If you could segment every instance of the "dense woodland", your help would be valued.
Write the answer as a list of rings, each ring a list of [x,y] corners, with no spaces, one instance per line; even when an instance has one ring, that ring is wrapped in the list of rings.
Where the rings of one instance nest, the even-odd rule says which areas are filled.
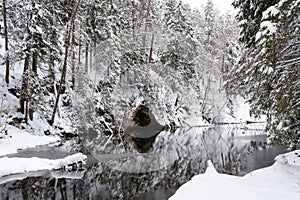
[[[295,0],[261,0],[236,0],[232,3],[238,11],[237,17],[231,14],[220,14],[210,0],[206,2],[201,10],[193,10],[186,4],[179,0],[160,1],[156,0],[59,0],[55,1],[37,0],[2,0],[1,33],[2,38],[1,69],[6,71],[3,78],[9,91],[19,99],[18,113],[19,125],[27,124],[39,115],[52,126],[59,126],[59,122],[68,123],[74,132],[95,133],[104,137],[115,136],[117,141],[123,137],[123,129],[127,127],[134,111],[140,105],[146,105],[161,125],[190,126],[185,120],[194,115],[211,124],[223,122],[225,113],[231,115],[236,96],[242,96],[252,104],[251,113],[256,116],[266,115],[268,122],[267,127],[273,142],[297,147],[300,143],[300,20],[300,2]],[[16,116],[12,111],[2,109],[2,117],[9,121]]]

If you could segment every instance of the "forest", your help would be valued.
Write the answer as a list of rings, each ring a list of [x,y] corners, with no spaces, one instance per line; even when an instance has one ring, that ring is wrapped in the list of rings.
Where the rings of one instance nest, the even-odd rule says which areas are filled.
[[[273,142],[287,144],[291,147],[299,146],[299,123],[300,119],[299,106],[300,93],[299,40],[299,1],[233,1],[234,7],[239,10],[237,16],[230,14],[219,14],[211,1],[207,1],[202,10],[191,10],[188,4],[175,0],[161,1],[115,0],[61,1],[28,0],[24,1],[4,0],[2,4],[1,33],[3,40],[1,58],[2,62],[1,70],[5,71],[4,79],[9,92],[19,99],[18,114],[2,106],[2,124],[9,122],[17,126],[27,125],[33,119],[35,114],[56,128],[61,123],[69,124],[73,133],[91,128],[100,133],[116,134],[127,127],[136,108],[141,105],[146,105],[159,123],[168,126],[174,125],[178,127],[190,126],[185,119],[195,116],[211,124],[224,122],[224,116],[233,112],[235,99],[240,95],[251,104],[251,114],[257,117],[263,115],[267,116],[267,129]],[[4,95],[1,102],[5,101]]]
[[[0,20],[0,199],[17,193],[13,186],[30,189],[21,191],[24,199],[48,197],[54,199],[83,198],[96,193],[91,199],[129,199],[148,190],[155,191],[166,190],[168,197],[195,175],[203,172],[213,177],[217,171],[232,175],[243,175],[249,172],[244,167],[243,158],[255,151],[285,147],[282,153],[300,148],[300,0],[233,0],[234,13],[217,10],[212,0],[203,1],[203,6],[195,10],[182,0],[81,0],[2,0]],[[275,158],[277,163],[299,163],[299,152],[295,151]],[[292,173],[279,180],[288,185],[293,181],[299,185],[299,169],[289,168]],[[21,149],[34,148],[39,146],[28,159],[13,154],[22,155]],[[285,187],[268,185],[274,191]],[[44,170],[23,175],[33,170]],[[60,175],[71,171],[75,174]],[[259,139],[249,140],[253,135]],[[18,173],[17,178],[9,175]],[[83,166],[87,158],[89,164]],[[51,160],[45,161],[43,156]],[[43,188],[45,184],[51,186]]]

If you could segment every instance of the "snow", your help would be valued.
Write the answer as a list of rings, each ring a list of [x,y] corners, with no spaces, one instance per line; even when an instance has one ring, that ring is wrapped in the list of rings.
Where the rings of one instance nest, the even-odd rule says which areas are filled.
[[[181,186],[177,191],[169,200],[189,199],[189,200],[202,198],[200,199],[219,200],[219,199],[226,200],[237,200],[241,199],[248,200],[279,200],[286,199],[293,200],[300,199],[300,158],[298,157],[300,154],[300,149],[292,152],[280,155],[275,158],[275,162],[272,166],[254,171],[242,177],[238,177],[224,174],[219,174],[215,169],[211,161],[208,161],[208,166],[205,173],[194,176],[192,180]]]
[[[272,16],[278,15],[277,14],[281,12],[274,6],[269,7],[265,12],[264,10],[263,14],[262,19],[266,19],[269,18],[270,14]]]
[[[29,158],[10,158],[6,157],[0,158],[0,177],[3,176],[12,174],[23,173],[31,171],[48,170],[59,169],[65,167],[72,164],[80,162],[85,163],[84,161],[87,159],[87,156],[82,154],[83,153],[75,153],[77,154],[70,155],[66,157],[61,159],[57,159],[53,160],[49,159],[33,157]]]
[[[7,134],[5,139],[0,139],[0,156],[8,154],[17,153],[18,149],[23,149],[33,147],[40,145],[44,145],[56,142],[60,140],[58,136],[33,135],[26,131],[22,130],[8,124],[6,128]]]
[[[260,30],[256,35],[256,41],[260,41],[260,43],[261,44],[263,43],[265,39],[264,36],[271,35],[274,33],[278,32],[277,31],[276,23],[272,22],[272,16],[274,16],[281,12],[274,6],[271,6],[265,11],[263,13],[262,21],[260,25]],[[259,40],[263,40],[261,41]]]
[[[266,29],[266,33],[271,33],[269,34],[274,33],[277,31],[276,24],[269,21],[263,21],[262,23],[261,21],[261,26],[260,24],[261,28],[265,29],[264,28]]]
[[[51,176],[56,178],[58,179],[62,178],[71,179],[82,179],[84,177],[85,171],[81,170],[83,171],[66,171],[59,170],[55,171],[49,171],[51,172]]]
[[[224,122],[232,123],[236,123],[240,122],[241,123],[245,123],[246,121],[257,122],[266,122],[266,116],[260,116],[260,118],[255,118],[255,117],[250,115],[250,103],[249,103],[242,97],[238,96],[234,101],[234,106],[233,113],[229,115],[229,111],[224,111],[228,113],[225,115],[224,116]],[[264,126],[258,128],[260,128],[264,128],[265,124],[262,125]],[[256,129],[257,127],[258,124],[256,124]]]
[[[190,117],[184,120],[185,124],[191,127],[205,127],[214,126],[210,124],[201,117],[193,116]]]
[[[53,171],[45,170],[38,170],[40,171],[36,171],[18,174],[9,175],[1,177],[0,178],[0,185],[8,182],[20,180],[23,180],[30,177],[46,177],[48,176],[53,177],[57,179],[63,178],[72,179],[82,179],[84,175],[85,171],[84,170],[80,171],[74,171],[56,170],[51,170]]]

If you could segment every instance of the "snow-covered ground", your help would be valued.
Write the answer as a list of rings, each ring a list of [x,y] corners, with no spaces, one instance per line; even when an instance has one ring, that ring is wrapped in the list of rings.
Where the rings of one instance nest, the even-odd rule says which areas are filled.
[[[228,107],[225,106],[219,113],[221,122],[220,120],[216,122],[228,124],[232,123],[235,124],[235,123],[240,124],[245,124],[248,122],[255,122],[254,127],[264,129],[265,127],[265,122],[267,121],[266,116],[260,116],[260,118],[254,118],[256,117],[250,115],[250,104],[242,97],[239,96],[235,98],[235,100],[232,112],[230,111]],[[201,127],[205,127],[214,126],[201,118],[203,117],[191,117],[187,119],[185,119],[185,124],[193,127],[197,127],[197,126]],[[248,128],[252,127],[248,123],[247,128]]]
[[[81,162],[84,164],[87,157],[80,153],[68,156],[64,158],[58,159],[50,159],[33,157],[29,158],[11,157],[13,158],[4,157],[5,155],[10,154],[17,153],[21,149],[32,148],[41,145],[46,145],[55,144],[60,141],[60,137],[56,135],[52,135],[48,136],[44,135],[43,131],[39,130],[40,126],[33,126],[32,124],[33,129],[29,130],[23,130],[13,126],[7,124],[5,127],[5,132],[0,140],[0,177],[13,174],[18,174],[28,172],[38,171],[43,170],[48,170],[59,169],[75,163]],[[42,125],[44,123],[39,123]]]
[[[47,170],[59,169],[74,164],[81,162],[84,164],[86,159],[87,159],[87,156],[82,154],[83,153],[78,153],[76,154],[70,155],[64,158],[60,159],[50,160],[52,159],[39,158],[35,157],[29,158],[10,158],[6,157],[0,158],[0,177],[3,176],[12,174],[23,173],[32,171]]]
[[[50,159],[34,157],[29,158],[13,157],[9,158],[4,156],[11,154],[18,153],[18,150],[36,147],[42,145],[54,145],[61,141],[60,131],[71,132],[70,120],[65,120],[58,117],[55,124],[59,129],[51,126],[47,123],[45,115],[43,116],[38,112],[34,112],[33,116],[33,120],[29,120],[27,125],[24,120],[24,115],[19,112],[19,99],[17,96],[18,91],[16,91],[14,95],[10,90],[11,89],[21,88],[22,72],[22,62],[14,63],[14,67],[11,68],[11,80],[9,86],[4,81],[5,65],[0,65],[0,177],[7,176],[7,175],[44,170],[49,170],[61,168],[82,161],[86,160],[86,156],[80,153],[69,156],[59,159]],[[3,41],[1,38],[0,41],[0,54],[3,53],[3,48],[1,48]]]
[[[177,191],[169,200],[180,200],[187,199],[191,200],[195,199],[208,200],[241,200],[239,199],[248,200],[296,200],[300,199],[300,150],[295,151],[280,155],[275,158],[275,162],[272,166],[254,171],[242,177],[238,177],[224,174],[219,174],[215,169],[211,161],[208,161],[208,166],[205,173],[194,176],[192,180],[181,186]]]
[[[48,145],[56,143],[61,140],[59,137],[54,135],[48,136],[42,134],[32,133],[27,130],[22,130],[10,125],[6,125],[5,129],[6,133],[0,141],[0,177],[8,175],[42,170],[49,170],[62,168],[72,164],[77,163],[81,161],[83,164],[87,157],[80,153],[74,154],[61,159],[49,159],[33,157],[29,158],[11,157],[13,158],[3,157],[4,155],[16,153],[21,149],[24,149],[34,147],[41,145]],[[33,130],[37,130],[36,128]]]
[[[37,135],[32,134],[27,131],[19,129],[13,126],[7,125],[6,129],[7,133],[3,139],[0,139],[0,156],[6,155],[8,154],[17,153],[18,149],[23,149],[33,147],[40,145],[44,145],[56,142],[60,140],[61,139],[57,136],[53,136]]]
[[[226,108],[224,109],[225,115],[224,113],[220,113],[223,115],[224,121],[229,123],[231,122],[235,123],[240,122],[245,123],[246,121],[255,122],[266,122],[266,116],[260,116],[260,118],[256,118],[252,115],[251,117],[250,112],[250,105],[243,97],[239,96],[238,96],[235,98],[233,111],[231,114],[229,114],[230,112],[228,108]]]

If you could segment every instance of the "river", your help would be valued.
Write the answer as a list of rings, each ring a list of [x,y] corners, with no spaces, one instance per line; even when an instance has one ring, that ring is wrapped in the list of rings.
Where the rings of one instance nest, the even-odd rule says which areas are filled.
[[[167,199],[183,184],[188,181],[195,175],[204,172],[206,168],[206,161],[210,159],[214,164],[218,172],[223,173],[241,176],[253,170],[271,165],[276,155],[286,152],[286,148],[278,146],[268,146],[266,142],[267,138],[266,133],[259,128],[246,128],[240,125],[225,125],[223,126],[200,128],[180,129],[171,132],[165,131],[158,134],[149,152],[145,153],[114,152],[102,154],[94,154],[88,155],[88,161],[85,169],[74,171],[65,171],[61,170],[49,171],[28,172],[28,173],[0,177],[0,199],[125,199],[162,200]],[[23,150],[9,157],[30,157],[35,156],[45,158],[61,158],[69,154],[67,151],[59,147],[44,146]]]

